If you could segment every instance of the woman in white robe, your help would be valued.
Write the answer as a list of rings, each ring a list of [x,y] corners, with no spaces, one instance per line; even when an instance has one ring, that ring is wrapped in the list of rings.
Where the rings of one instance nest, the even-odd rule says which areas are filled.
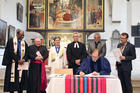
[[[67,68],[66,67],[67,63],[66,50],[63,46],[60,46],[60,39],[61,41],[60,37],[55,37],[54,40],[55,46],[51,47],[49,53],[48,65],[51,70],[51,74],[54,74],[55,73],[55,69]]]

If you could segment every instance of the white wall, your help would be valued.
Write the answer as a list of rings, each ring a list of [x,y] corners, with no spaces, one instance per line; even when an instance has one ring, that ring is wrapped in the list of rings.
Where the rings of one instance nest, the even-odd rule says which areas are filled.
[[[1,14],[0,18],[4,20],[9,24],[7,25],[12,25],[16,27],[17,28],[19,28],[23,30],[26,30],[26,0],[1,0],[0,4],[1,2],[1,12],[0,16]],[[21,22],[17,20],[17,5],[18,1],[22,6],[23,4],[23,21],[21,24]]]
[[[140,7],[140,0],[132,0],[132,21],[132,25],[137,25],[138,22],[140,22],[140,11],[139,13]],[[130,0],[130,1],[131,1],[131,0]]]
[[[131,4],[132,8],[132,12],[131,15],[132,13],[131,21],[131,25],[137,25],[138,22],[140,22],[140,11],[139,13],[140,7],[140,0],[129,0],[133,3]],[[140,51],[140,48],[136,48],[137,58],[133,63],[133,68],[134,66],[132,76],[134,73],[135,76],[139,76],[140,79],[140,53],[139,55]],[[134,77],[134,79],[137,79],[137,77]],[[132,40],[134,41],[134,37]]]
[[[18,29],[18,28],[25,31],[26,29],[26,0],[0,0],[0,19],[1,19],[7,22],[7,25],[11,25],[15,26],[16,29]],[[23,7],[23,22],[22,23],[17,20],[17,5],[15,5],[19,2]],[[0,67],[2,67],[1,64],[3,57],[4,49],[0,49]]]

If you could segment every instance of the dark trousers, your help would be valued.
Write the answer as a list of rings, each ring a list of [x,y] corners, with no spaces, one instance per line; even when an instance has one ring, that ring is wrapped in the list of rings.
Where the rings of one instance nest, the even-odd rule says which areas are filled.
[[[41,93],[46,93],[45,89],[44,91],[39,92]]]
[[[22,93],[22,89],[21,91],[18,91],[18,93]],[[10,91],[10,93],[14,93],[14,91]]]
[[[131,71],[124,71],[120,69],[118,69],[118,76],[121,82],[123,93],[133,93],[131,81]]]
[[[45,89],[43,92],[41,89],[39,93],[46,93]],[[28,90],[27,93],[29,93]]]

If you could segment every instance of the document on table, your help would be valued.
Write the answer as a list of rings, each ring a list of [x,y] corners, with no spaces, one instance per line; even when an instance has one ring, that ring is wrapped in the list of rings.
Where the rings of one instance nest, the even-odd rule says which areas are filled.
[[[117,48],[113,50],[114,58],[115,56],[116,61],[121,62],[120,60],[120,56],[122,56],[122,54],[120,48]]]

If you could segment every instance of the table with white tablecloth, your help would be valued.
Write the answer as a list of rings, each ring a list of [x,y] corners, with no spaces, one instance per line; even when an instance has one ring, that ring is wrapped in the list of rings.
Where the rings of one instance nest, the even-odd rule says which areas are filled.
[[[65,75],[54,75],[50,77],[50,81],[46,90],[47,90],[47,93],[65,93]],[[112,76],[98,76],[101,77],[105,77],[106,79],[106,93],[122,93],[122,90],[120,80],[119,81],[118,77]]]

